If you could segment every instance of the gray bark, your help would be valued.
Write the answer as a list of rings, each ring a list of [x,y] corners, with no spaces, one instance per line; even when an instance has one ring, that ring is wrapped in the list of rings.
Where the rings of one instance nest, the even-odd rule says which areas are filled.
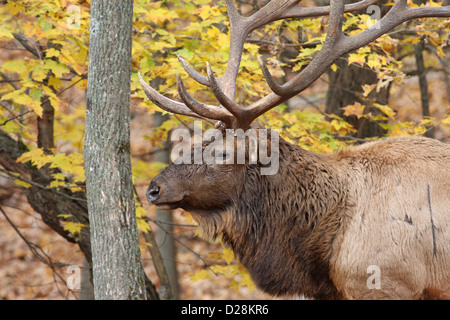
[[[174,299],[179,299],[179,287],[178,274],[176,262],[176,247],[173,235],[173,211],[157,210],[156,218],[160,223],[156,235],[156,241],[163,260],[164,266],[166,270]],[[162,144],[166,150],[157,153],[155,160],[164,163],[170,163],[170,153],[167,147],[168,143],[167,141]],[[154,126],[156,127],[162,124],[168,117],[159,113],[155,113],[154,118]]]
[[[146,299],[145,280],[139,247],[131,173],[130,150],[130,86],[133,0],[93,0],[91,6],[90,47],[86,113],[86,130],[84,150],[87,194],[90,224],[93,268],[94,291],[96,299]]]

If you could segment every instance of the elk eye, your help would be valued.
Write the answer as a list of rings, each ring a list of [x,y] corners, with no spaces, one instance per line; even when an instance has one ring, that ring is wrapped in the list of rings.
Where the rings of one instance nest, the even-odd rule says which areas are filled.
[[[215,160],[224,161],[228,158],[230,154],[224,150],[220,150],[215,152]]]

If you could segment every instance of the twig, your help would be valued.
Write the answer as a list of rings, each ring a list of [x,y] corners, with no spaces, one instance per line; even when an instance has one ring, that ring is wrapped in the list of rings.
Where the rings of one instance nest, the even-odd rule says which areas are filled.
[[[19,89],[14,82],[17,81],[21,81],[19,80],[11,80],[5,73],[1,72],[0,71],[0,75],[4,80],[4,81],[9,83],[15,90],[18,90]]]
[[[60,192],[55,188],[47,187],[41,184],[35,182],[31,180],[18,176],[15,175],[6,170],[0,168],[0,172],[6,173],[10,178],[17,179],[30,184],[44,190],[51,191],[55,193],[70,199],[73,200],[87,202],[87,200],[82,198],[71,196],[67,194]]]
[[[4,126],[5,125],[9,122],[16,119],[21,117],[29,113],[34,112],[31,110],[29,110],[25,112],[15,116],[6,120],[2,123],[0,123],[0,126]]]
[[[65,88],[55,93],[55,95],[59,95],[63,93],[74,86],[81,81],[87,78],[87,74],[82,74],[81,76],[80,74],[80,79],[79,79]],[[50,98],[47,99],[41,102],[41,104],[44,104],[51,100],[50,99]]]
[[[16,33],[12,33],[13,37],[22,44],[23,47],[28,51],[41,60],[42,60],[42,57],[38,49],[37,48],[36,44],[33,43],[34,48],[30,46],[27,42],[27,41],[31,41],[29,39],[22,35]]]
[[[161,224],[166,224],[175,226],[188,227],[198,227],[198,225],[190,224],[184,224],[171,222],[158,220],[147,217],[145,217],[144,220],[153,222],[158,225]]]
[[[16,226],[9,218],[8,216],[0,205],[0,211],[8,222],[19,236],[25,243],[28,247],[32,253],[37,259],[39,261],[45,264],[51,268],[53,272],[53,276],[55,280],[55,283],[57,283],[55,276],[59,278],[63,283],[66,283],[65,279],[57,272],[55,268],[60,268],[68,265],[68,264],[56,262],[53,262],[50,256],[48,256],[42,248],[34,243],[30,242],[25,237]],[[73,291],[69,288],[67,288],[72,294],[76,297]]]

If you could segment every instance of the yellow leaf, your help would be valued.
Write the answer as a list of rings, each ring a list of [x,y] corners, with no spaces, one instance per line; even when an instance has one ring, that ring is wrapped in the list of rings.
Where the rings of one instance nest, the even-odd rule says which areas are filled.
[[[370,54],[368,57],[367,65],[371,68],[374,69],[380,69],[382,65],[381,66],[380,58],[375,54]]]
[[[60,107],[61,101],[55,94],[54,96],[50,96],[49,99],[51,103],[51,105],[56,109],[54,110],[59,111]]]
[[[223,256],[227,264],[230,264],[231,262],[234,258],[234,253],[231,249],[227,248],[224,248],[223,251]]]
[[[339,67],[335,64],[334,63],[331,67],[331,68],[335,73]]]
[[[436,47],[440,46],[441,42],[441,41],[438,34],[437,33],[433,33],[433,35],[429,37],[428,38],[428,39],[432,45]]]
[[[51,86],[53,86],[56,90],[59,89],[59,88],[61,84],[61,79],[57,78],[53,76],[50,76],[48,81],[48,85]]]
[[[49,183],[48,187],[53,188],[65,187],[66,186],[66,182],[62,180],[52,180],[50,184]]]
[[[46,78],[48,71],[49,70],[44,69],[42,65],[40,64],[33,69],[32,78],[37,81],[39,82],[44,81],[42,80]]]
[[[1,40],[5,40],[8,41],[13,39],[15,39],[14,38],[10,30],[9,30],[4,26],[0,26],[0,38],[5,38]]]
[[[56,216],[60,217],[64,219],[67,219],[73,216],[71,215],[73,214],[60,214]]]
[[[242,279],[240,284],[241,286],[245,286],[251,291],[255,290],[256,288],[256,286],[248,273],[247,272],[242,275]]]
[[[395,120],[394,119],[395,115],[395,111],[393,109],[386,105],[382,105],[380,104],[374,103],[374,107],[375,107],[381,111],[387,116],[391,119]]]
[[[442,3],[436,1],[436,2],[432,0],[430,2],[430,6],[433,7],[441,7],[442,5]]]
[[[359,118],[363,117],[363,113],[365,108],[365,106],[358,102],[356,102],[352,105],[349,105],[345,107],[341,108],[344,110],[344,115],[348,117],[353,115]]]
[[[363,93],[363,97],[367,97],[370,93],[376,86],[376,84],[371,84],[373,85],[362,85]]]
[[[446,118],[441,121],[441,124],[448,126],[450,125],[450,115],[447,115]]]
[[[30,151],[24,153],[17,159],[17,163],[18,162],[24,163],[29,161],[39,169],[49,162],[49,160],[48,155],[44,154],[44,152],[42,148],[37,148]]]
[[[46,52],[46,58],[55,57],[59,57],[60,53],[61,55],[60,51],[57,50],[53,48],[49,48]]]
[[[9,12],[11,15],[15,15],[20,12],[24,12],[26,8],[17,2],[9,1],[6,5],[5,7]]]
[[[225,266],[219,265],[215,265],[210,267],[211,271],[215,273],[216,274],[221,274],[229,276],[232,275],[237,274],[239,270],[238,271],[238,266],[232,265]]]
[[[146,212],[144,208],[138,203],[136,203],[136,217],[141,218],[146,217]]]
[[[210,278],[210,275],[208,271],[206,270],[202,270],[200,271],[195,273],[194,275],[190,276],[190,279],[194,282],[199,280],[206,279]]]
[[[356,53],[350,53],[348,58],[348,62],[349,64],[356,63],[360,65],[360,66],[364,66],[364,65],[366,61],[365,56],[364,54]]]
[[[64,224],[64,230],[68,231],[73,235],[75,235],[79,233],[83,227],[86,227],[86,225],[81,223],[75,222],[68,222]]]
[[[19,186],[21,186],[25,188],[30,188],[32,185],[22,180],[16,179],[14,179],[14,183]]]
[[[437,50],[438,56],[442,58],[443,56],[444,58],[445,54],[441,46],[437,46],[436,48]]]
[[[402,39],[402,42],[407,43],[418,44],[416,43],[420,42],[420,38],[418,37],[414,37],[412,38],[408,38]]]
[[[137,218],[136,221],[137,221],[137,225],[138,229],[145,233],[146,233],[152,230],[151,229],[150,226],[148,222],[141,218]]]

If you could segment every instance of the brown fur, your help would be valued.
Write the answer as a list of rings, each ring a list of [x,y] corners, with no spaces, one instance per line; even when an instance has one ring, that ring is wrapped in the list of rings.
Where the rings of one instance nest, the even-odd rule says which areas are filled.
[[[182,208],[191,212],[204,235],[211,238],[221,237],[224,243],[231,247],[239,259],[247,268],[258,287],[272,295],[299,295],[319,299],[365,299],[388,298],[407,299],[430,298],[450,298],[450,147],[433,139],[410,137],[374,142],[332,154],[318,155],[280,140],[280,165],[278,175],[262,176],[257,165],[170,165],[152,181],[150,188],[160,186],[159,199],[152,202],[164,209]],[[366,269],[372,264],[380,268],[381,289],[369,289],[366,282],[370,275]]]

